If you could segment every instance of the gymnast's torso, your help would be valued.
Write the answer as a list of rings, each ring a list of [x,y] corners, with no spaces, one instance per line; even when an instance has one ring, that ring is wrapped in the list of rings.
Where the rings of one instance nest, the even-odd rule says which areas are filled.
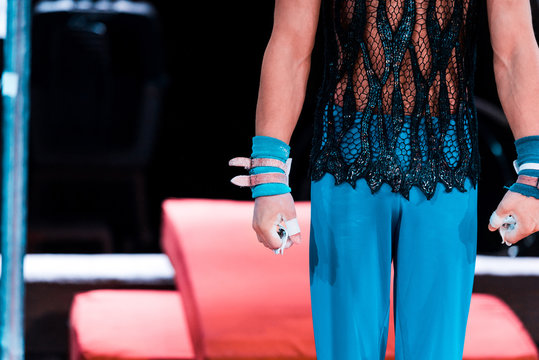
[[[476,0],[322,0],[321,24],[324,34],[324,77],[318,96],[314,122],[314,134],[311,155],[311,179],[317,181],[326,173],[332,174],[337,184],[349,182],[353,187],[359,178],[365,178],[373,193],[385,182],[395,191],[407,197],[411,186],[417,186],[429,199],[433,194],[437,183],[444,183],[447,192],[455,188],[463,192],[466,177],[476,186],[479,172],[476,113],[473,97],[475,62],[475,32]]]

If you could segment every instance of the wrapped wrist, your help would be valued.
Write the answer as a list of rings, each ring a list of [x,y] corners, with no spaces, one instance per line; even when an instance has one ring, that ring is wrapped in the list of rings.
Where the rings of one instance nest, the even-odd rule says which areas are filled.
[[[256,136],[251,140],[253,141],[251,159],[262,158],[271,158],[279,160],[284,163],[288,160],[290,152],[290,148],[288,144],[279,139],[266,136]],[[251,188],[253,199],[262,196],[267,196],[283,194],[290,192],[291,190],[288,184],[288,178],[286,183],[267,183],[257,185]],[[259,167],[255,167],[250,170],[250,174],[256,174],[278,172],[285,173],[285,171],[279,168],[264,166]]]
[[[508,189],[526,196],[530,196],[539,199],[539,136],[528,136],[515,140],[515,146],[517,153],[517,159],[513,162],[518,177],[517,181]]]
[[[281,140],[273,137],[265,136],[254,136],[252,139],[252,149],[251,158],[271,158],[279,160],[285,163],[289,157],[290,151],[290,146]]]
[[[235,158],[230,161],[228,165],[235,166],[242,166],[250,171],[248,176],[237,176],[232,179],[232,183],[241,186],[247,186],[251,187],[253,199],[261,196],[268,196],[289,193],[291,190],[288,184],[288,177],[292,159],[289,158],[290,148],[287,144],[280,140],[272,137],[262,136],[254,136],[253,142],[251,158]]]
[[[515,183],[509,187],[509,191],[515,192],[528,197],[532,197],[538,199],[539,199],[539,190],[529,187],[531,186],[521,184],[519,183]]]

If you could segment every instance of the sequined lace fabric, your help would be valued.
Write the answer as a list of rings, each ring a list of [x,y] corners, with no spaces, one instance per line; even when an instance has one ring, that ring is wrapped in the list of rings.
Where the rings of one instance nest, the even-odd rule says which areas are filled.
[[[373,194],[386,182],[396,192],[407,198],[411,187],[418,186],[430,200],[438,183],[444,184],[446,192],[455,188],[464,192],[465,179],[469,177],[475,188],[479,174],[476,111],[473,99],[473,91],[475,64],[475,25],[476,7],[475,0],[323,0],[321,25],[325,34],[324,48],[325,64],[323,80],[318,96],[314,122],[314,133],[310,160],[311,180],[319,180],[327,172],[334,176],[336,185],[348,182],[355,188],[358,179],[365,178]]]

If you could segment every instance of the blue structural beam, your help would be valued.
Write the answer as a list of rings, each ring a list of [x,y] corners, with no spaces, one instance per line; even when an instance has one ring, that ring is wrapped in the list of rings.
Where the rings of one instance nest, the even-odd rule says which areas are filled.
[[[2,249],[2,268],[0,289],[1,295],[1,316],[0,335],[2,360],[24,359],[24,292],[23,263],[26,244],[26,202],[29,102],[30,40],[30,0],[7,0],[7,28],[4,46],[4,70],[2,76],[3,126],[2,209],[1,231]]]

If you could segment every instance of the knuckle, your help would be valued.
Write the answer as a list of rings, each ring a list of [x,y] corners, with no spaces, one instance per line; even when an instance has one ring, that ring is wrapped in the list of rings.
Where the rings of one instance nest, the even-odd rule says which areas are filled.
[[[505,202],[502,201],[498,206],[496,210],[496,212],[499,216],[503,216],[500,214],[504,214],[508,212],[509,211],[508,207]]]
[[[253,221],[252,226],[253,230],[255,230],[255,232],[259,233],[260,231],[260,225],[257,221]]]

